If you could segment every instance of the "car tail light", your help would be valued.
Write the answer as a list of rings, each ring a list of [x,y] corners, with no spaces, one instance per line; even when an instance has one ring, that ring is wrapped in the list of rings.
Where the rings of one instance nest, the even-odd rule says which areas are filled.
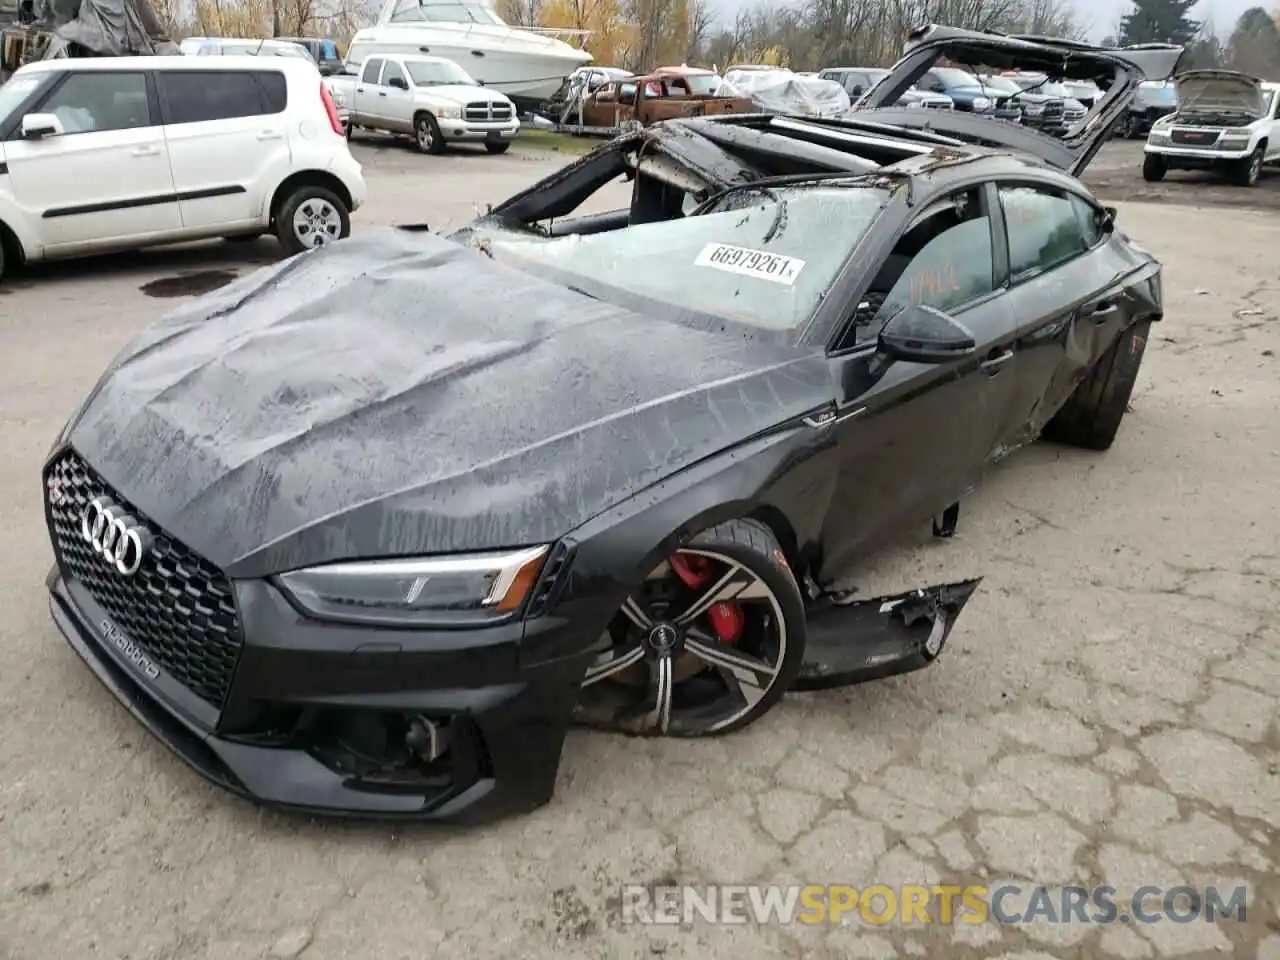
[[[323,80],[322,79],[320,86],[321,97],[332,128],[335,133],[340,136],[345,136],[345,132],[341,122],[331,94]]]

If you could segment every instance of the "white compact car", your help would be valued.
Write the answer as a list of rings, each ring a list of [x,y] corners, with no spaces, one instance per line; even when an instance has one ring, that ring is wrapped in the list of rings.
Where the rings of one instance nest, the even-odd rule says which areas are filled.
[[[313,62],[299,57],[151,57],[59,59],[31,63],[18,70],[0,91],[0,262],[33,261],[216,237],[249,238],[271,231],[292,254],[348,236],[351,214],[364,200],[366,189],[360,165],[351,154],[331,97]]]
[[[1280,140],[1276,137],[1277,116],[1280,112],[1280,84],[1262,82],[1251,76],[1227,70],[1201,70],[1185,72],[1176,78],[1177,112],[1156,121],[1148,134],[1143,165],[1144,179],[1159,182],[1170,169],[1216,169],[1238,185],[1253,186],[1258,182],[1263,166],[1280,158]]]
[[[196,56],[241,56],[288,57],[316,61],[309,49],[298,42],[274,39],[249,40],[245,39],[200,37],[184,39],[179,46],[181,54]],[[338,112],[339,117],[345,128],[348,123],[348,105],[343,94],[326,81]],[[317,69],[325,76],[330,67],[321,70],[317,62]],[[323,41],[333,47],[331,41]]]
[[[412,135],[423,153],[440,154],[449,142],[481,142],[492,155],[506,152],[521,126],[516,109],[509,97],[476,83],[459,65],[440,57],[388,55],[372,55],[356,60],[365,51],[353,41],[347,63],[348,72],[328,78],[335,90],[343,95],[348,106],[351,126],[398,134]]]

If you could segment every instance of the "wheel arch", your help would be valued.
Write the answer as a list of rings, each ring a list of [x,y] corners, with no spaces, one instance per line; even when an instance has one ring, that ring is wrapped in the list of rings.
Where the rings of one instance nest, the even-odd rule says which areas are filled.
[[[314,186],[329,190],[341,200],[350,212],[352,207],[353,199],[349,191],[340,178],[328,171],[309,169],[290,174],[272,192],[269,210],[272,223],[286,199],[297,189],[304,186]]]
[[[4,261],[13,266],[18,266],[26,262],[26,250],[21,240],[14,229],[4,220],[0,218],[0,251],[3,255]]]
[[[802,578],[814,554],[838,473],[838,452],[833,431],[796,426],[745,442],[652,485],[582,525],[569,536],[579,545],[573,566],[589,577],[597,572],[629,590],[678,545],[700,531],[732,519],[752,519],[765,525],[777,538],[798,581]]]

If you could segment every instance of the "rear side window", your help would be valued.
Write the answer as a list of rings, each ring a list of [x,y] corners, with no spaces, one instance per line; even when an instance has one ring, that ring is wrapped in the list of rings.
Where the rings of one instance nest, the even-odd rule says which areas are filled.
[[[167,124],[178,124],[257,116],[282,112],[287,104],[287,89],[283,73],[272,70],[255,71],[159,71],[156,75],[159,94]]]
[[[340,57],[336,45],[331,41],[326,40],[320,42],[320,52],[319,59],[324,60],[338,60]]]
[[[999,196],[1005,219],[1008,238],[1011,276],[1014,283],[1031,279],[1086,252],[1092,245],[1073,198],[1066,194],[1047,188],[1002,185],[999,189]]]

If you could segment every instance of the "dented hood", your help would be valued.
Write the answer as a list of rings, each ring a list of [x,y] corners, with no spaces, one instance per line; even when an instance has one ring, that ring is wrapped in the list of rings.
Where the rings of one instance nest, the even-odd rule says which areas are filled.
[[[1185,72],[1174,79],[1179,113],[1224,113],[1243,114],[1257,119],[1265,114],[1267,97],[1258,79],[1238,72],[1223,70],[1201,70]]]
[[[428,233],[388,230],[368,233],[265,269],[191,305],[147,330],[116,358],[63,436],[135,508],[234,576],[255,576],[338,559],[467,551],[550,542],[602,511],[672,473],[829,400],[833,390],[821,356],[640,315],[493,262],[480,253]]]

